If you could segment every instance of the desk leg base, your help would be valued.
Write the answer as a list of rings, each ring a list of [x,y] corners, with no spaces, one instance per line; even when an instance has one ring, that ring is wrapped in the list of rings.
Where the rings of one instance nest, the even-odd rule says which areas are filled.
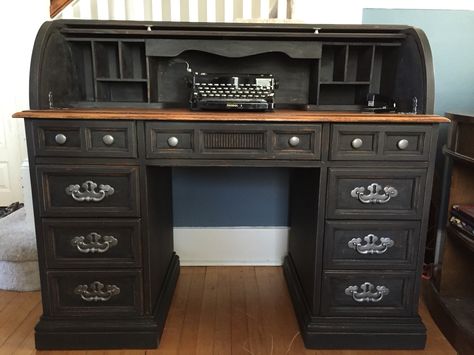
[[[304,295],[303,289],[299,281],[296,269],[290,255],[285,258],[283,268],[285,276],[305,347],[311,349],[424,349],[426,341],[426,329],[419,317],[389,318],[373,317],[369,320],[365,317],[325,317],[313,315]]]
[[[178,278],[180,269],[178,256],[174,253],[169,265],[160,296],[156,304],[153,316],[133,317],[111,320],[89,319],[85,316],[80,319],[64,319],[49,318],[42,316],[35,329],[35,339],[36,349],[40,350],[117,349],[153,349],[157,347],[163,331],[164,325]]]

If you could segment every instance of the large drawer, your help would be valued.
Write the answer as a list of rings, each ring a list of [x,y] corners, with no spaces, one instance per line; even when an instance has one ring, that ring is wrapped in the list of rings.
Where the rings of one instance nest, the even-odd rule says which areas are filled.
[[[414,274],[409,272],[357,271],[350,272],[346,271],[327,271],[323,273],[322,292],[322,315],[329,316],[411,316],[414,309],[413,301],[414,287]]]
[[[50,217],[64,217],[87,216],[93,217],[116,216],[139,216],[139,210],[138,167],[127,167],[83,166],[77,167],[65,165],[61,167],[49,166],[38,166],[36,172],[38,183],[40,207],[40,215]]]
[[[140,230],[140,221],[136,219],[92,219],[86,218],[50,219],[46,218],[42,221],[47,267],[52,268],[82,268],[115,267],[141,267]]]
[[[335,221],[326,221],[324,243],[324,264],[326,268],[331,269],[345,268],[350,269],[369,269],[378,268],[401,269],[412,269],[416,267],[415,262],[420,241],[419,234],[420,223],[415,221]]]
[[[37,120],[32,122],[32,129],[34,153],[35,156],[80,157],[112,157],[133,158],[137,156],[135,123],[130,121],[113,121],[69,120],[65,121],[51,120]]]
[[[349,218],[360,219],[420,219],[422,215],[426,175],[426,169],[392,168],[329,168],[328,186],[327,217],[331,219],[345,219]]]
[[[67,271],[47,271],[47,278],[50,295],[47,299],[50,303],[51,315],[58,316],[99,317],[107,315],[117,317],[143,314],[143,307],[142,276],[140,270],[101,271],[95,270],[88,271],[71,270]]]
[[[373,125],[333,124],[331,131],[330,160],[394,160],[427,161],[429,158],[429,151],[431,139],[431,125]]]
[[[167,122],[146,122],[146,146],[148,158],[175,158],[184,159],[188,158],[219,159],[301,159],[316,160],[320,159],[321,141],[321,125],[317,124],[293,125],[275,124],[271,125],[226,123],[219,124]]]

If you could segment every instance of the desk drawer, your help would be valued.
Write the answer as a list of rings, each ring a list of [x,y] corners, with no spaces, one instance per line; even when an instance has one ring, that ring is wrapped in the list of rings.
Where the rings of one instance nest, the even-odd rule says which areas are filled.
[[[371,125],[333,124],[331,131],[330,160],[394,160],[427,161],[429,158],[429,147],[431,139],[431,125]]]
[[[194,124],[178,122],[146,122],[147,158],[174,158],[185,159],[190,158],[213,159],[308,159],[312,160],[320,159],[321,133],[321,125],[288,125],[276,124],[272,125],[227,123],[220,124],[194,123]]]
[[[79,167],[71,166],[56,167],[52,166],[39,166],[36,170],[40,195],[40,215],[51,217],[64,217],[87,216],[93,217],[116,216],[139,216],[138,167],[127,167],[83,166]]]
[[[345,268],[350,269],[371,269],[378,268],[401,269],[414,269],[419,243],[419,222],[413,221],[326,221],[324,247],[324,263],[326,268],[331,269]]]
[[[141,267],[140,248],[140,221],[136,219],[93,219],[83,218],[69,219],[42,219],[43,235],[47,260],[47,267],[52,268],[78,268],[119,267]]]
[[[137,270],[127,271],[87,271],[72,270],[68,271],[47,271],[47,278],[49,287],[50,297],[49,298],[51,312],[53,316],[61,316],[65,315],[82,317],[121,316],[139,315],[143,314],[142,297],[143,299],[142,286],[142,278],[141,271]]]
[[[61,121],[53,120],[49,121],[37,120],[32,122],[33,137],[34,155],[46,157],[50,156],[65,157],[111,157],[134,158],[137,156],[135,123],[130,121],[85,121],[73,120]]]
[[[382,168],[378,169],[360,168],[329,168],[328,186],[327,217],[331,219],[349,218],[360,219],[421,219],[426,175],[426,169],[408,169]]]
[[[408,272],[404,272],[358,271],[351,272],[343,271],[332,271],[324,273],[322,287],[322,315],[331,316],[409,316],[414,308],[412,301],[414,284],[414,275]]]

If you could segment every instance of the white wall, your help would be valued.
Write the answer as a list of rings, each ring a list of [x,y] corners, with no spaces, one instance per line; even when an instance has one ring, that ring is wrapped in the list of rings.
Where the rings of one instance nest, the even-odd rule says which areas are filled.
[[[444,0],[334,0],[326,1],[304,0],[293,0],[293,18],[302,22],[318,24],[358,24],[362,23],[362,14],[364,8],[381,8],[414,9],[440,9],[463,10],[474,10],[474,0],[452,0],[448,1]]]
[[[23,201],[23,196],[21,191],[20,174],[20,167],[22,160],[26,158],[26,149],[23,124],[22,120],[10,118],[14,112],[29,108],[28,96],[29,90],[29,70],[32,48],[36,34],[41,24],[49,18],[49,0],[22,0],[20,1],[11,1],[2,3],[2,10],[0,14],[0,41],[1,45],[0,66],[0,207],[15,201]]]

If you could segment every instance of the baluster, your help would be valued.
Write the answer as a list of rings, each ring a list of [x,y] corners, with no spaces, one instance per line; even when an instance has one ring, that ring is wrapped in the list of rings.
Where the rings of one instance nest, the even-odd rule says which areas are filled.
[[[126,0],[125,3],[126,19],[128,20],[132,20],[143,21],[144,19],[144,0]]]
[[[163,19],[163,7],[162,0],[152,0],[152,5],[151,3],[152,11],[152,20],[155,21],[162,21]]]
[[[287,0],[277,0],[277,18],[280,19],[286,19],[287,17]]]
[[[109,19],[116,20],[122,20],[126,19],[126,11],[125,0],[110,0],[109,3]]]
[[[206,3],[206,10],[207,16],[206,18],[207,22],[216,22],[216,0],[207,0]]]
[[[92,13],[91,9],[92,3],[91,5],[91,0],[81,0],[77,2],[75,6],[76,7],[79,9],[79,13],[77,17],[81,19],[91,19],[92,17]]]
[[[100,0],[98,0],[97,3],[97,18],[100,20],[107,20],[111,18],[110,13],[109,15],[110,9],[108,1]]]
[[[188,5],[188,17],[190,22],[198,22],[199,20],[199,5],[198,0],[189,0]]]
[[[252,18],[252,1],[250,0],[243,0],[242,3],[242,18],[247,20]]]
[[[260,18],[264,19],[268,19],[270,18],[269,13],[270,15],[270,4],[269,0],[260,0]]]

